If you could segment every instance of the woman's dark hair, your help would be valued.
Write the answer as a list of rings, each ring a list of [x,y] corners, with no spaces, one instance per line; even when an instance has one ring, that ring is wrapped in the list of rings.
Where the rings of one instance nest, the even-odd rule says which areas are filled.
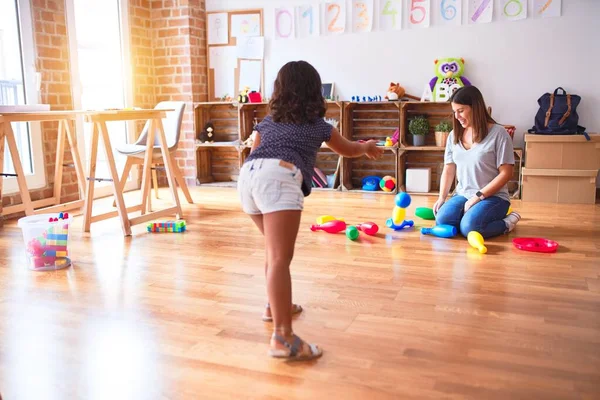
[[[491,116],[488,111],[481,93],[477,87],[473,86],[466,86],[460,88],[453,93],[449,102],[463,105],[467,105],[471,107],[471,111],[473,135],[473,143],[479,143],[487,136],[489,123],[497,123]],[[454,143],[457,144],[461,141],[464,133],[464,129],[457,119],[453,112],[453,121]]]
[[[312,123],[325,116],[326,104],[322,92],[322,85],[320,76],[314,67],[305,61],[292,61],[284,65],[279,71],[274,84],[274,90],[272,98],[269,103],[269,110],[274,122],[299,124],[308,123]]]

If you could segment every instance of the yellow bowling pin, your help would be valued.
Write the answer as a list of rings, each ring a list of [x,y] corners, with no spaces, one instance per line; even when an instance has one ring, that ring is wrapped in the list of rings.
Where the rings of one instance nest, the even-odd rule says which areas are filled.
[[[512,211],[512,207],[510,205],[506,215],[509,215]]]
[[[393,210],[392,221],[393,219],[394,224],[398,225],[402,223],[405,220],[406,210],[397,206],[395,206]]]
[[[317,217],[316,222],[319,225],[323,224],[330,221],[337,220],[343,221],[343,219],[341,218],[335,218],[334,216],[328,215],[325,215]]]
[[[472,231],[468,233],[467,239],[469,244],[473,247],[479,251],[479,253],[484,254],[487,252],[487,248],[484,245],[484,240],[482,236],[479,232],[475,231]]]

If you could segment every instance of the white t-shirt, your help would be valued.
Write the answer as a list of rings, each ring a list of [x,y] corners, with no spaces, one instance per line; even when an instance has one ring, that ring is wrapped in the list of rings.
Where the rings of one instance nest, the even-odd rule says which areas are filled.
[[[474,144],[469,150],[465,149],[461,142],[454,144],[454,132],[449,133],[445,151],[445,164],[456,163],[458,184],[456,193],[465,197],[470,198],[492,181],[499,173],[499,167],[504,164],[514,165],[514,149],[511,137],[502,126],[496,124],[491,127],[486,137],[482,142]],[[510,201],[507,185],[504,185],[494,196]]]

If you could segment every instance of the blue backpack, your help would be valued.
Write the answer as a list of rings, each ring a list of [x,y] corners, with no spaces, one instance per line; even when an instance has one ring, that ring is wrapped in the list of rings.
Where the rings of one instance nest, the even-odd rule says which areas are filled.
[[[578,125],[578,116],[576,109],[582,98],[577,95],[567,94],[563,88],[559,86],[552,94],[546,93],[537,100],[540,107],[535,117],[534,126],[529,131],[530,133],[552,135],[582,134],[586,136],[587,140],[591,140],[585,131],[585,127]],[[559,90],[563,93],[558,95]]]

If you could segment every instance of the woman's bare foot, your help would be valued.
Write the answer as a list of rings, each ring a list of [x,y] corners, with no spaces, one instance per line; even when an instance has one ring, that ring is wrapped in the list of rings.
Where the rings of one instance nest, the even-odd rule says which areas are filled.
[[[271,322],[272,320],[272,316],[270,306],[267,302],[265,312],[262,317],[262,320],[267,322]],[[292,304],[292,315],[301,313],[303,310],[301,306],[297,304]]]
[[[303,340],[293,333],[289,335],[284,335],[274,332],[271,338],[269,354],[273,357],[278,358],[284,358],[288,360],[293,360],[297,361],[310,360],[318,358],[323,354],[322,350],[317,345],[304,342]]]

